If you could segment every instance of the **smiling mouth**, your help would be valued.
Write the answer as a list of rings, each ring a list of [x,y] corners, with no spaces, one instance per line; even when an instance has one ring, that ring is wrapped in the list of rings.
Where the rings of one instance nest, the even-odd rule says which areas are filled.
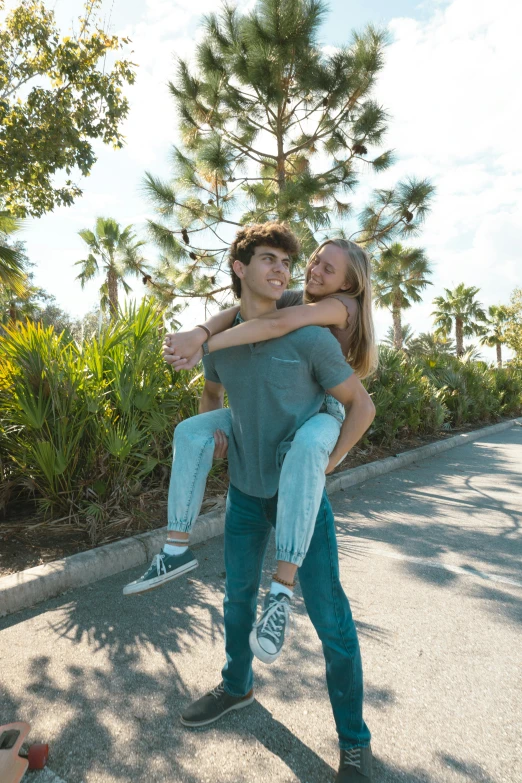
[[[281,280],[277,279],[268,279],[268,282],[273,285],[275,285],[278,287],[283,287],[283,283]]]

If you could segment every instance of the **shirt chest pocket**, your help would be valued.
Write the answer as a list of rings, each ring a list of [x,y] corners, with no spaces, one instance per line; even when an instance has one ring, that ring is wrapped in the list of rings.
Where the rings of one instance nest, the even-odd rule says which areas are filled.
[[[282,359],[271,356],[268,368],[268,375],[267,379],[270,384],[280,389],[288,389],[294,387],[298,384],[300,376],[300,360],[292,360]]]

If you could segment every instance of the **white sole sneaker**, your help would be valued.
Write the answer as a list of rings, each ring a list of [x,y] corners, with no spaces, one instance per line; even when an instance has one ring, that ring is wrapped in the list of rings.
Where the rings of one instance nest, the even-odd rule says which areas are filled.
[[[123,589],[123,595],[131,595],[144,593],[158,588],[164,584],[177,578],[198,567],[198,561],[194,560],[184,565],[172,573],[153,578],[144,582],[133,582],[126,585]]]
[[[255,628],[253,628],[249,636],[249,642],[250,648],[254,656],[266,664],[271,664],[280,656],[282,649],[273,654],[267,652],[259,645]]]

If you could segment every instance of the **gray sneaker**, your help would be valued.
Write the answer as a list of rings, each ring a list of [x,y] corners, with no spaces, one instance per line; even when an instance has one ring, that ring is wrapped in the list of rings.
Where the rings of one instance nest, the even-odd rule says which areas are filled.
[[[250,647],[254,655],[263,662],[268,664],[273,662],[280,656],[285,638],[285,633],[291,617],[290,597],[283,593],[276,594],[269,592],[265,598],[263,611],[259,620],[254,625],[249,637]]]
[[[230,711],[237,710],[250,705],[254,700],[254,694],[253,689],[243,697],[236,697],[229,694],[225,691],[223,681],[218,686],[190,705],[180,717],[181,723],[185,726],[195,728],[204,726],[214,722]]]
[[[189,548],[182,555],[170,555],[164,552],[155,555],[150,566],[145,574],[138,579],[126,585],[123,589],[123,594],[128,595],[142,593],[159,587],[167,582],[180,576],[194,569],[198,566],[198,562]]]
[[[334,783],[371,783],[372,779],[372,755],[371,746],[366,747],[359,747],[346,750],[341,749],[340,754],[340,762],[338,772]]]

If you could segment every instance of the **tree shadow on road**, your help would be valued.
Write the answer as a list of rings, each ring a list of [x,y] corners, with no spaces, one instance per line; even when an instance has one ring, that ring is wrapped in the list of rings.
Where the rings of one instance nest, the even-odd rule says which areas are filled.
[[[519,465],[514,463],[495,445],[502,442],[492,439],[457,448],[425,464],[421,462],[353,488],[334,498],[340,553],[353,558],[363,558],[376,549],[374,541],[392,546],[395,552],[405,557],[403,568],[416,578],[443,586],[454,584],[462,575],[414,561],[414,557],[431,561],[432,566],[444,565],[444,556],[451,553],[455,565],[455,554],[460,557],[459,566],[478,579],[488,580],[483,571],[521,583],[522,541],[522,511],[512,487],[522,487],[522,476]],[[510,442],[522,445],[522,427],[509,432]],[[467,477],[464,481],[454,479],[459,473]]]

